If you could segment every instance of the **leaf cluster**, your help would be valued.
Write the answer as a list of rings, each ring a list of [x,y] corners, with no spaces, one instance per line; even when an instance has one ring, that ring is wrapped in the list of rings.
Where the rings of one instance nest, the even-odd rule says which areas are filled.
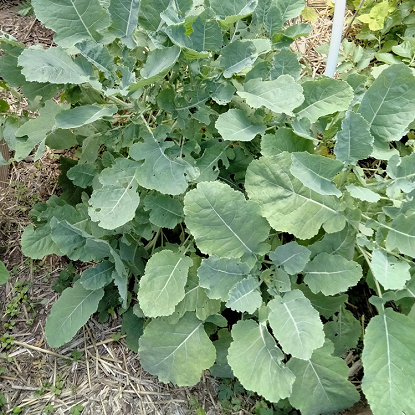
[[[285,24],[302,13],[305,5],[303,0],[156,1],[112,0],[108,4],[94,0],[31,0],[37,17],[54,32],[57,46],[46,50],[22,45],[10,38],[1,39],[0,73],[10,89],[20,89],[40,113],[37,118],[11,116],[2,121],[1,133],[20,161],[36,147],[37,159],[47,146],[58,149],[76,147],[74,160],[61,159],[61,194],[35,206],[31,213],[33,222],[22,235],[23,252],[34,259],[54,254],[90,264],[73,286],[66,288],[51,310],[46,326],[46,338],[52,348],[66,344],[98,309],[103,320],[117,308],[129,348],[139,353],[142,367],[163,381],[185,386],[197,384],[205,368],[217,377],[237,378],[244,387],[275,403],[287,401],[305,415],[330,414],[352,406],[361,397],[348,378],[348,367],[342,358],[349,349],[357,349],[364,330],[362,362],[364,366],[362,389],[375,415],[414,413],[415,360],[413,305],[415,240],[415,166],[412,142],[405,137],[413,125],[415,106],[415,76],[405,63],[388,66],[376,78],[352,71],[339,80],[304,76],[300,57],[289,48],[294,40],[311,32],[308,24]],[[363,286],[370,293],[376,316],[353,304]],[[360,314],[366,314],[367,327],[361,327]]]

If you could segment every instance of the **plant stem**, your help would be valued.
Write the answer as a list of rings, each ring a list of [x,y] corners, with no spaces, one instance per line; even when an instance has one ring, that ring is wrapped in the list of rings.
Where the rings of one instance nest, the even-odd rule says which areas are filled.
[[[371,264],[370,259],[368,256],[369,254],[358,245],[357,246],[359,250],[360,250],[368,265],[372,273],[373,277],[376,287],[377,292],[379,297],[382,298],[382,292],[380,286],[380,285],[374,275],[374,273]]]

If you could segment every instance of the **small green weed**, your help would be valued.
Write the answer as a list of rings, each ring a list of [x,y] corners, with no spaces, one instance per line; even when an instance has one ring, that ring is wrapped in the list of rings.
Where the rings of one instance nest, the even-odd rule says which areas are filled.
[[[78,404],[74,406],[70,409],[70,414],[75,415],[80,415],[84,408],[83,405],[79,404]]]

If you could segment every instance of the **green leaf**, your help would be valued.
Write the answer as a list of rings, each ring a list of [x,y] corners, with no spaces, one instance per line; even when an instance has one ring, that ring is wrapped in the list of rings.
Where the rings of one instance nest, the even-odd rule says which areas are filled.
[[[138,354],[139,346],[139,340],[143,333],[144,329],[144,318],[140,318],[135,315],[131,306],[127,311],[123,314],[122,319],[121,333],[126,335],[125,341],[128,348],[134,352]]]
[[[355,348],[359,339],[362,334],[362,328],[358,320],[353,315],[353,314],[342,305],[339,310],[339,311],[332,321],[327,322],[324,326],[324,330],[327,337],[329,339],[334,343],[334,356],[342,357],[349,349]]]
[[[264,324],[259,324],[252,320],[240,321],[232,327],[232,335],[233,341],[229,349],[228,357],[228,361],[235,375],[246,389],[256,392],[271,402],[276,402],[291,395],[292,385],[295,379],[294,375],[282,362],[284,356]]]
[[[343,169],[343,164],[342,162],[318,155],[313,155],[306,152],[297,152],[292,154],[292,165],[290,170],[292,175],[301,181],[304,185],[322,195],[334,195],[339,197],[343,194],[335,185],[332,181],[337,174]]]
[[[116,71],[117,69],[113,58],[110,54],[108,50],[104,45],[91,41],[82,41],[84,42],[77,43],[76,47],[85,58],[99,70],[103,72],[106,77],[112,77],[112,73]],[[111,3],[114,4],[114,2]]]
[[[71,340],[82,326],[86,323],[92,314],[97,310],[99,302],[104,295],[104,290],[100,289],[92,291],[86,290],[78,280],[72,288],[67,288],[53,305],[49,316],[46,321],[45,332],[46,339],[50,347],[60,347]]]
[[[244,91],[237,91],[238,95],[245,99],[248,104],[249,105],[254,108],[259,108],[263,106],[277,113],[284,113],[288,115],[292,115],[294,109],[301,105],[304,99],[302,86],[296,83],[294,79],[289,75],[282,75],[275,80],[271,81],[263,81],[259,79],[252,79],[244,84]],[[284,100],[280,98],[284,96]]]
[[[230,290],[229,294],[229,298],[226,304],[226,306],[236,311],[241,312],[247,312],[252,314],[261,306],[262,302],[262,298],[261,293],[259,289],[260,282],[255,278],[249,275],[249,277],[237,283],[235,287]]]
[[[267,304],[271,311],[269,317],[269,322],[275,336],[286,353],[298,358],[306,360],[310,359],[313,351],[324,344],[324,337],[323,326],[318,313],[300,290],[294,290],[285,294],[282,298],[277,296]]]
[[[351,185],[347,185],[346,188],[348,192],[349,192],[351,196],[360,200],[365,201],[372,203],[377,203],[380,199],[380,195],[374,192],[367,188],[360,186]]]
[[[65,107],[55,103],[54,101],[47,101],[44,107],[40,109],[38,117],[31,119],[22,125],[15,133],[16,137],[15,158],[18,161],[22,160],[28,156],[35,146],[45,139],[45,136],[54,128],[55,122],[55,116],[61,112]],[[19,138],[27,135],[27,139]]]
[[[51,234],[51,229],[49,225],[46,225],[37,227],[36,229],[31,225],[27,226],[24,231],[21,238],[22,251],[24,255],[33,259],[41,259],[47,255],[55,254],[58,255],[63,255],[59,248],[56,244],[52,239]]]
[[[392,251],[396,248],[403,254],[413,257],[415,257],[415,214],[407,217],[403,214],[399,214],[393,221],[390,226],[382,225],[382,227],[389,230],[388,234],[386,238],[386,246],[387,250]]]
[[[302,415],[331,414],[353,406],[360,398],[360,397],[354,386],[347,380],[348,376],[348,368],[346,364],[342,359],[332,356],[333,348],[331,342],[327,341],[324,346],[314,351],[311,359],[305,361],[295,358],[291,359],[286,366],[295,374],[295,381],[293,385],[293,392],[289,399],[291,405],[300,410]]]
[[[88,212],[91,218],[95,222],[99,222],[99,226],[105,229],[115,229],[134,219],[136,210],[139,205],[140,197],[137,191],[138,185],[134,175],[138,164],[128,159],[121,158],[116,162],[114,166],[103,170],[99,176],[99,180],[103,186],[94,190],[89,201],[90,206]]]
[[[138,22],[140,26],[146,30],[157,31],[162,21],[161,13],[166,10],[169,5],[171,1],[169,0],[159,0],[155,2],[152,0],[141,0],[141,2],[138,17]]]
[[[115,1],[111,1],[108,9],[111,19],[111,25],[109,29],[115,36],[121,39],[122,43],[131,49],[135,48],[136,44],[133,38],[133,32],[137,25],[139,16],[140,4],[140,0],[119,0]]]
[[[233,378],[234,376],[232,370],[229,365],[227,357],[228,355],[228,350],[232,341],[231,333],[226,329],[220,329],[217,334],[219,339],[213,342],[216,349],[216,355],[217,355],[215,364],[209,369],[211,375],[215,377],[224,378]]]
[[[220,25],[217,21],[211,20],[202,19],[199,15],[192,26],[193,30],[189,37],[192,44],[192,49],[200,52],[207,51],[219,51],[222,46],[223,39]]]
[[[222,142],[216,141],[211,147],[207,147],[203,154],[200,158],[196,160],[196,166],[199,170],[200,174],[196,181],[198,182],[209,181],[215,181],[218,177],[219,173],[219,169],[218,165],[220,160],[225,166],[229,166],[229,162],[227,156],[227,151],[229,147],[229,143]]]
[[[229,0],[225,2],[218,0],[210,0],[210,6],[220,19],[224,21],[227,25],[235,22],[240,19],[254,12],[255,9],[258,3],[258,0]]]
[[[264,124],[257,124],[247,116],[247,115],[243,110],[235,109],[231,109],[220,115],[215,125],[223,139],[229,141],[252,141],[257,134],[264,135],[266,127]]]
[[[112,276],[115,269],[114,264],[106,260],[94,267],[91,267],[82,272],[81,276],[80,281],[83,287],[87,290],[96,290],[102,288],[111,283],[113,278]]]
[[[86,188],[92,185],[94,179],[97,174],[97,169],[94,165],[90,164],[78,164],[68,170],[67,177],[77,186],[82,188]]]
[[[85,1],[81,0],[33,0],[32,3],[36,16],[47,28],[51,29],[55,32],[54,41],[59,45],[63,47],[68,48],[83,40],[93,40],[99,42],[102,38],[101,31],[109,26],[110,22],[109,16],[107,12],[100,4],[98,0]]]
[[[152,134],[143,132],[144,142],[135,144],[130,147],[130,154],[132,158],[138,161],[144,160],[144,163],[137,168],[136,175],[136,179],[141,186],[147,189],[153,189],[165,194],[178,195],[184,193],[188,186],[188,182],[197,178],[199,172],[185,160],[180,157],[170,157],[166,155],[166,150],[174,147],[173,141],[163,141],[168,133],[162,125],[156,129]]]
[[[410,413],[415,410],[413,398],[414,394],[415,368],[413,364],[407,364],[415,359],[415,322],[405,315],[394,312],[391,308],[387,308],[384,312],[372,318],[367,326],[364,338],[364,345],[362,360],[365,371],[362,383],[362,389],[373,412],[380,415]]]
[[[229,293],[237,284],[248,276],[250,270],[249,266],[238,259],[219,258],[212,256],[206,259],[203,259],[201,265],[198,270],[198,274],[200,282],[200,286],[205,288],[209,298],[216,299],[220,299],[226,302],[229,298]]]
[[[161,195],[149,195],[144,198],[144,206],[146,210],[150,210],[150,222],[159,227],[173,229],[184,220],[183,206],[180,201],[167,195]]]
[[[27,49],[22,52],[18,59],[18,63],[22,68],[22,73],[25,77],[27,81],[46,82],[54,84],[82,84],[89,81],[91,74],[88,68],[83,67],[79,65],[60,47],[53,47],[45,50],[41,49]]]
[[[288,20],[298,17],[304,8],[305,2],[304,0],[278,0],[276,1],[268,1],[261,5],[261,0],[260,2],[261,8],[259,5],[258,8],[257,15],[261,23],[264,24],[269,35],[272,36],[277,33],[281,33],[283,28]]]
[[[410,270],[410,265],[406,262],[399,260],[380,249],[375,249],[372,254],[371,269],[375,278],[379,281],[386,290],[390,290],[403,289],[406,283],[411,277],[409,270]]]
[[[299,80],[301,73],[301,66],[297,58],[297,54],[293,52],[287,48],[281,49],[281,51],[274,55],[273,61],[270,74],[272,80],[276,79],[280,76],[285,74],[287,75],[291,75],[294,79]]]
[[[401,158],[397,155],[393,156],[389,161],[386,170],[388,174],[394,181],[388,186],[387,193],[390,197],[394,197],[397,190],[401,190],[405,193],[410,193],[415,187],[415,155],[413,152],[411,155]]]
[[[0,261],[0,285],[4,284],[10,279],[10,275],[7,269],[2,261]]]
[[[345,118],[342,123],[342,129],[336,134],[336,144],[334,149],[337,159],[346,164],[356,165],[358,161],[366,159],[372,153],[374,139],[370,132],[370,127],[366,120],[359,114],[352,111],[348,111]]]
[[[314,293],[321,292],[325,295],[333,295],[347,290],[348,288],[356,285],[362,277],[362,269],[360,265],[353,261],[350,261],[339,255],[334,255],[323,252],[317,255],[306,267],[304,271],[306,275],[304,281]]]
[[[371,133],[375,138],[374,147],[376,150],[389,141],[400,140],[405,133],[409,124],[414,120],[413,114],[415,110],[415,78],[410,68],[403,64],[393,65],[383,71],[375,80],[371,86],[364,95],[358,111],[369,124]]]
[[[258,56],[256,49],[254,45],[251,41],[244,42],[237,40],[232,42],[221,51],[220,67],[224,69],[224,73],[223,74],[225,78],[230,78],[234,74],[238,73],[249,67],[252,67]]]
[[[65,150],[78,145],[75,134],[68,130],[56,129],[47,135],[45,144],[49,147],[53,149],[61,150]]]
[[[245,254],[252,255],[263,252],[266,248],[262,242],[268,237],[269,227],[264,218],[261,217],[259,206],[255,203],[246,200],[243,194],[222,183],[216,182],[204,182],[198,184],[197,188],[187,193],[185,197],[184,209],[185,215],[185,222],[190,231],[195,238],[198,247],[203,253],[228,258],[239,258]]]
[[[294,241],[277,247],[275,251],[270,253],[269,256],[270,258],[276,266],[282,266],[287,273],[293,275],[297,274],[304,270],[305,266],[309,261],[311,253],[307,248],[298,244],[298,243]]]
[[[79,106],[68,110],[62,111],[56,116],[56,127],[64,129],[70,129],[80,127],[84,125],[90,124],[106,116],[109,117],[116,113],[118,110],[115,105],[93,105]]]
[[[310,153],[314,153],[314,146],[312,141],[303,138],[295,134],[292,130],[288,128],[282,127],[277,130],[275,134],[267,134],[262,138],[261,143],[261,153],[265,156],[275,156],[285,151],[292,153],[297,152],[306,151]]]
[[[264,157],[251,163],[247,170],[245,186],[249,197],[260,205],[263,214],[275,230],[290,233],[301,239],[308,239],[316,235],[322,225],[327,232],[336,232],[344,228],[345,218],[340,211],[341,205],[337,198],[333,196],[323,196],[307,188],[297,179],[292,176],[290,171],[291,165],[291,153],[282,153],[274,157]]]
[[[309,119],[311,123],[316,122],[319,118],[339,111],[343,111],[347,110],[353,98],[353,90],[347,82],[342,81],[329,78],[324,78],[317,80],[307,81],[302,84],[305,99],[301,106],[295,111],[299,119],[305,117]]]
[[[185,297],[185,286],[187,281],[189,268],[192,266],[193,262],[190,258],[179,253],[175,253],[169,250],[164,250],[153,255],[147,263],[144,276],[141,278],[138,296],[140,306],[146,316],[150,317],[169,316],[174,312],[176,305]]]
[[[180,386],[193,386],[199,381],[203,370],[207,369],[214,364],[216,356],[215,348],[206,333],[203,327],[203,323],[197,319],[194,313],[186,313],[184,317],[176,324],[169,324],[168,320],[164,319],[154,319],[145,327],[144,332],[139,341],[139,348],[140,362],[144,370],[159,377],[160,381],[166,383],[171,382]]]
[[[140,72],[142,79],[135,83],[131,84],[130,90],[135,91],[145,86],[156,82],[162,80],[177,61],[180,55],[181,51],[180,47],[176,46],[173,46],[168,48],[156,49],[149,52],[146,62]]]

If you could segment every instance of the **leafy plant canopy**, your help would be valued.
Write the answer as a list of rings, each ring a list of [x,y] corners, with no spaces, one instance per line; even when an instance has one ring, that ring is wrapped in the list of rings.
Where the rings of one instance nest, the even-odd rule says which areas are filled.
[[[219,376],[237,377],[244,387],[274,402],[286,399],[304,415],[331,414],[351,406],[361,398],[348,379],[348,366],[341,357],[350,349],[361,351],[364,370],[362,389],[375,415],[415,414],[415,325],[413,314],[415,283],[415,162],[410,132],[415,116],[415,76],[405,60],[372,71],[354,67],[342,73],[342,80],[308,76],[290,44],[311,31],[306,23],[287,25],[287,21],[300,15],[305,6],[304,0],[110,0],[32,0],[35,16],[54,31],[56,46],[47,49],[27,47],[4,35],[1,40],[0,72],[6,88],[22,92],[39,116],[1,116],[1,135],[14,152],[14,160],[22,160],[36,147],[35,159],[41,156],[46,146],[57,149],[76,147],[74,160],[61,158],[61,194],[37,205],[31,212],[33,223],[22,234],[23,253],[35,259],[54,254],[90,264],[73,286],[65,289],[54,305],[46,325],[46,338],[53,348],[68,342],[93,313],[111,303],[123,317],[122,329],[129,347],[139,353],[143,368],[164,381],[182,386],[195,385],[206,368]],[[371,295],[369,308],[362,310],[357,293],[364,287]],[[377,19],[384,6],[379,6],[361,21]],[[0,263],[0,283],[9,277]]]

